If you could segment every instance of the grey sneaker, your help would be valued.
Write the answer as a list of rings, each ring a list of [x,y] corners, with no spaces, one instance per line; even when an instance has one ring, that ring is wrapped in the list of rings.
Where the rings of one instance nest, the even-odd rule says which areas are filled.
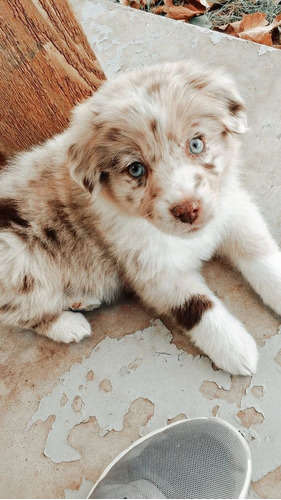
[[[198,418],[177,422],[150,434],[139,440],[117,457],[106,469],[90,493],[88,498],[113,498],[117,499],[126,498],[152,498],[156,499],[165,498],[172,499],[191,498],[245,498],[249,487],[251,475],[251,458],[249,449],[245,440],[235,428],[226,422],[217,418]]]

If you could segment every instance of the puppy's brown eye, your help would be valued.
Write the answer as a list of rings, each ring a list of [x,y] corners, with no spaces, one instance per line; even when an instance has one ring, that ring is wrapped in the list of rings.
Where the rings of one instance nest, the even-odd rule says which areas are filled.
[[[193,154],[199,154],[203,152],[204,148],[204,142],[199,138],[194,138],[190,140],[189,145],[190,152]]]
[[[127,169],[130,176],[134,178],[141,178],[145,173],[145,167],[139,162],[135,162],[131,164],[130,164]]]

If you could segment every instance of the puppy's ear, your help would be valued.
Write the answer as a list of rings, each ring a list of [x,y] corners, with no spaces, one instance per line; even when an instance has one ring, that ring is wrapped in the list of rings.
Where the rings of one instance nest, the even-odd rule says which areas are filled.
[[[98,168],[96,155],[95,152],[95,143],[96,143],[93,123],[94,117],[94,113],[91,107],[91,98],[79,105],[73,110],[68,139],[70,144],[67,149],[67,160],[72,178],[78,184],[84,189],[92,193],[98,194],[100,187],[100,173]]]
[[[223,105],[226,112],[223,122],[226,128],[232,133],[240,134],[245,133],[248,127],[247,122],[247,117],[245,105],[243,100],[239,94],[234,83],[231,78],[227,75],[222,74],[218,75],[217,84],[214,88],[214,93],[216,97],[220,100]]]
[[[90,145],[79,142],[73,144],[68,148],[67,155],[67,159],[69,166],[71,175],[74,181],[92,194],[93,193],[98,194],[100,187],[100,174],[97,169],[95,162],[94,153],[93,148],[88,146]]]

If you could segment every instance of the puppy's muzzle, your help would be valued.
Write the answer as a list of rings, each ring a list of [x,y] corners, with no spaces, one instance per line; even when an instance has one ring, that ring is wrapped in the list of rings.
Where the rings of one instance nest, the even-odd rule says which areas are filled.
[[[192,225],[198,218],[201,210],[200,202],[195,200],[188,200],[178,205],[175,205],[171,210],[171,211],[175,218],[180,220],[180,221],[184,223],[188,223]]]

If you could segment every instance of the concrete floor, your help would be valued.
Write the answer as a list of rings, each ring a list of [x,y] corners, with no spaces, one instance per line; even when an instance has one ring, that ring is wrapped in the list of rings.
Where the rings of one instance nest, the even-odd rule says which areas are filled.
[[[112,307],[88,314],[95,334],[76,345],[60,345],[31,333],[1,328],[1,372],[0,391],[1,397],[0,498],[84,498],[102,471],[113,458],[141,435],[177,419],[198,416],[217,415],[235,425],[247,439],[252,453],[253,470],[251,498],[281,498],[281,341],[280,320],[264,307],[239,274],[218,261],[206,265],[205,274],[211,287],[237,317],[243,321],[258,343],[260,353],[259,372],[253,377],[234,377],[214,368],[208,359],[199,355],[186,338],[168,324],[156,319],[131,296]],[[175,60],[190,57],[227,67],[235,77],[246,102],[249,113],[250,131],[244,139],[243,147],[245,183],[262,209],[265,217],[277,240],[281,243],[281,177],[280,168],[281,146],[281,88],[280,79],[281,51],[239,40],[182,23],[143,13],[101,0],[70,0],[91,44],[109,79],[118,72],[158,61]]]

